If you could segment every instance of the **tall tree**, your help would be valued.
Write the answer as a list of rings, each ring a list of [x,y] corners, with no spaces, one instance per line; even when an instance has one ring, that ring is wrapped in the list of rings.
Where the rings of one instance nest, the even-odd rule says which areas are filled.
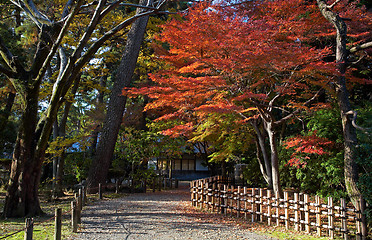
[[[144,36],[149,16],[147,16],[136,20],[133,24],[128,34],[126,46],[122,58],[121,62],[118,68],[118,72],[112,89],[106,115],[106,118],[103,125],[97,148],[96,156],[95,156],[90,169],[88,179],[88,188],[90,192],[96,192],[99,183],[104,183],[110,166],[116,142],[124,112],[126,103],[126,96],[122,96],[121,92],[124,87],[128,87],[132,83],[132,78],[136,65],[140,49]],[[151,7],[154,2],[151,0],[141,0],[139,4]],[[143,9],[138,9],[136,14],[140,14],[143,13]]]
[[[234,7],[201,4],[186,13],[180,21],[175,19],[164,25],[163,31],[157,40],[170,49],[159,49],[162,58],[169,64],[169,68],[152,75],[153,80],[158,86],[129,91],[133,94],[146,94],[155,99],[147,105],[146,110],[157,109],[165,113],[159,120],[180,119],[175,127],[167,132],[182,132],[194,130],[213,113],[228,113],[236,115],[236,119],[242,123],[252,122],[258,137],[262,134],[255,122],[259,118],[269,139],[270,160],[266,159],[267,164],[266,173],[269,180],[271,171],[272,185],[275,191],[280,191],[277,133],[285,122],[298,116],[302,111],[314,106],[320,93],[325,89],[330,90],[329,82],[335,72],[333,62],[326,62],[326,57],[332,53],[331,48],[317,45],[316,38],[332,35],[331,29],[323,24],[317,5],[308,1],[297,0],[298,1],[260,1],[248,2]],[[358,16],[358,11],[353,9],[353,16],[364,21],[362,16]],[[359,32],[365,35],[365,29]]]
[[[360,205],[358,203],[362,196],[357,184],[358,182],[358,172],[357,165],[355,161],[357,152],[356,150],[358,142],[356,131],[356,114],[351,105],[349,98],[349,94],[347,86],[346,72],[349,65],[348,58],[350,53],[354,53],[360,50],[372,47],[372,42],[368,42],[369,39],[362,39],[361,44],[354,46],[349,50],[347,47],[348,36],[347,25],[345,22],[346,19],[340,16],[340,12],[344,9],[360,11],[361,17],[367,18],[370,22],[369,27],[372,28],[371,14],[363,11],[357,8],[356,3],[349,3],[345,1],[340,2],[339,0],[334,1],[332,4],[328,5],[327,1],[321,0],[317,0],[320,11],[326,20],[333,26],[336,31],[336,52],[337,74],[334,83],[337,98],[337,102],[340,109],[340,113],[342,122],[344,141],[344,167],[345,183],[348,194],[356,208],[359,209]],[[344,17],[355,17],[348,15]],[[351,21],[355,21],[355,19],[350,19]]]
[[[6,197],[3,214],[8,217],[35,215],[42,213],[38,197],[38,189],[43,161],[45,156],[45,152],[51,132],[58,110],[63,103],[66,94],[86,63],[90,61],[94,55],[106,41],[131,24],[138,18],[151,14],[159,10],[155,7],[148,7],[130,4],[130,7],[141,7],[148,10],[117,23],[103,34],[97,35],[98,31],[95,31],[104,18],[119,6],[124,5],[123,1],[109,2],[105,0],[93,1],[83,5],[83,1],[79,0],[75,2],[71,0],[66,1],[63,6],[53,5],[54,2],[45,2],[36,4],[32,1],[15,0],[10,2],[22,11],[21,16],[26,17],[23,21],[32,22],[38,35],[34,37],[35,43],[27,51],[23,52],[29,58],[15,55],[0,36],[0,51],[3,61],[0,66],[0,72],[7,77],[22,100],[23,108],[23,113],[14,150],[9,184]],[[38,118],[40,88],[46,76],[46,72],[59,52],[61,63],[64,59],[67,61],[55,70],[60,72],[55,82],[47,106]],[[66,58],[60,56],[65,53],[62,44],[65,36],[68,32],[73,20],[83,8],[90,22],[87,26],[81,26],[84,30],[78,42],[72,43],[71,52]],[[52,14],[48,16],[40,10],[42,4],[52,4],[58,13],[54,13],[48,5],[45,12]]]

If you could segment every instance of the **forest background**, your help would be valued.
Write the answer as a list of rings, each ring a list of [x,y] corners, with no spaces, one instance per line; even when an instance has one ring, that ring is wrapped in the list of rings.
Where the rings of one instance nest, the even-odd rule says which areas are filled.
[[[86,178],[91,191],[108,177],[133,178],[154,177],[154,172],[143,167],[154,157],[174,158],[198,148],[207,165],[217,174],[231,174],[236,163],[248,164],[244,174],[248,186],[269,187],[280,192],[282,188],[292,188],[322,196],[347,197],[353,201],[363,195],[370,207],[372,192],[371,180],[372,156],[371,127],[372,119],[371,62],[372,20],[369,2],[347,1],[286,1],[204,2],[196,3],[186,2],[144,1],[131,3],[122,1],[2,1],[1,3],[0,45],[1,113],[0,132],[2,165],[11,167],[9,183],[2,183],[7,191],[7,202],[4,207],[4,216],[17,216],[41,214],[37,191],[42,186],[52,186],[55,198],[63,194],[63,186],[76,184]]]

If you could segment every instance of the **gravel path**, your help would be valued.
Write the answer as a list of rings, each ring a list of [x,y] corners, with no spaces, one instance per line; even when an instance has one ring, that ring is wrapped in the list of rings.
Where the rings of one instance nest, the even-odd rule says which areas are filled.
[[[202,215],[209,215],[204,213],[190,213],[190,209],[189,192],[185,187],[178,189],[153,193],[139,194],[132,194],[122,198],[109,201],[105,200],[94,203],[94,205],[88,206],[84,209],[82,217],[82,227],[77,235],[71,238],[76,239],[103,240],[114,239],[126,240],[128,239],[147,240],[154,240],[159,239],[166,240],[171,239],[180,240],[187,239],[196,240],[209,239],[213,240],[238,239],[256,239],[261,240],[270,238],[265,236],[261,236],[233,224],[223,224],[219,222],[219,218],[212,220],[203,219]]]

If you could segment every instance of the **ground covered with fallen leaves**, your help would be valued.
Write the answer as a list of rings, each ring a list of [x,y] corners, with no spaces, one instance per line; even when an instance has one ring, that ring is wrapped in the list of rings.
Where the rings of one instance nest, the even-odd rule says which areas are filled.
[[[106,200],[98,201],[84,209],[82,216],[82,223],[78,234],[71,236],[71,239],[137,239],[141,240],[169,239],[238,239],[276,239],[264,233],[265,225],[255,224],[236,218],[222,215],[208,211],[201,211],[191,206],[190,194],[186,185],[177,189],[164,191],[133,194],[112,200]]]

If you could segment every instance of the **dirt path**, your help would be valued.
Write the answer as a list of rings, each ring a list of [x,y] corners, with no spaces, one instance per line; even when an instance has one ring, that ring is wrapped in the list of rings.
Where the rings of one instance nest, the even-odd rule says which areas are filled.
[[[83,212],[82,221],[82,227],[77,235],[73,236],[72,239],[102,240],[115,239],[125,240],[129,239],[146,240],[154,240],[159,239],[166,240],[171,239],[180,240],[187,239],[196,240],[209,239],[213,240],[220,239],[256,239],[261,240],[270,238],[265,236],[261,236],[233,224],[226,223],[222,223],[219,217],[212,218],[205,217],[206,213],[200,213],[194,210],[190,207],[189,194],[186,188],[153,193],[139,194],[132,194],[123,198],[107,201],[103,200],[85,208]]]

